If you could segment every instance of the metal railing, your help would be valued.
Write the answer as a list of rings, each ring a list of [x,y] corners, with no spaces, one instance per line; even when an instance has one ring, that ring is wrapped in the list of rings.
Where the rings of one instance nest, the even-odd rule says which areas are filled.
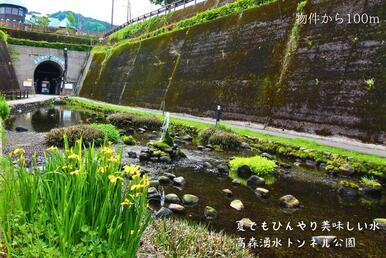
[[[29,98],[29,93],[28,91],[16,90],[12,90],[8,91],[0,91],[0,95],[4,96],[7,100],[24,99]]]
[[[206,0],[178,0],[170,4],[164,6],[160,8],[132,19],[125,23],[121,25],[116,27],[105,34],[104,37],[106,37],[114,33],[115,32],[135,23],[147,20],[148,19],[159,15],[164,14],[183,6],[182,10],[183,9],[192,5],[187,5],[190,3],[194,2],[194,6],[198,3],[204,2]]]
[[[60,30],[61,30],[61,28],[45,26],[41,25],[34,24],[18,23],[19,22],[6,21],[0,20],[0,26],[11,29],[18,30],[33,32],[48,33],[54,33]],[[78,36],[90,36],[99,38],[103,37],[104,33],[102,32],[85,31],[81,30],[70,29],[69,31],[68,29],[69,35]]]

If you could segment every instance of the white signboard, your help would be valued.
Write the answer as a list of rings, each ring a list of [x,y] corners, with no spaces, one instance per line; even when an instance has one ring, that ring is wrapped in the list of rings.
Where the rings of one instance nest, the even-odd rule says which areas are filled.
[[[68,90],[72,90],[73,88],[73,84],[69,83],[66,83],[64,87],[64,88]]]
[[[26,87],[32,87],[32,82],[30,81],[23,81],[23,86]]]

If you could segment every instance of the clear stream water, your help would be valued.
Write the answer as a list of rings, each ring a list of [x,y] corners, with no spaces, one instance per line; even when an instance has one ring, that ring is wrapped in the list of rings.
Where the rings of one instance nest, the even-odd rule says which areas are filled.
[[[375,257],[379,258],[386,257],[386,233],[382,231],[358,230],[358,221],[363,227],[364,223],[370,224],[374,218],[386,217],[386,211],[385,190],[382,198],[375,199],[363,197],[354,201],[343,200],[338,195],[335,188],[323,180],[316,180],[323,177],[320,171],[303,168],[293,168],[289,176],[280,176],[274,184],[266,187],[270,192],[270,196],[267,200],[259,198],[248,188],[242,186],[232,187],[230,179],[218,176],[208,171],[202,167],[203,160],[224,160],[236,153],[203,153],[191,150],[186,150],[192,160],[197,160],[187,164],[179,164],[166,169],[173,173],[178,176],[183,176],[187,183],[182,189],[170,185],[164,187],[166,193],[177,193],[181,198],[184,193],[194,194],[200,198],[199,204],[193,207],[188,207],[184,215],[176,215],[191,220],[206,223],[215,230],[224,231],[235,236],[244,238],[247,244],[251,237],[255,238],[259,246],[264,242],[259,241],[269,236],[271,242],[271,246],[251,248],[262,257]],[[88,122],[94,116],[81,112],[69,110],[59,106],[54,108],[42,109],[28,113],[14,115],[6,123],[6,129],[14,131],[17,126],[22,126],[30,131],[39,132],[46,132],[53,128],[68,126]],[[342,247],[327,248],[315,247],[310,246],[312,236],[333,235],[343,240]],[[290,211],[280,208],[278,199],[285,194],[292,194],[300,200],[302,207],[294,211]],[[248,231],[244,232],[238,231],[236,221],[247,217],[258,224],[255,232]],[[331,223],[343,222],[345,229],[348,221],[355,230],[351,231],[344,229],[339,231],[333,228],[328,231],[322,231],[320,226],[323,221],[327,221]],[[205,206],[213,206],[218,212],[218,218],[212,221],[207,221],[204,217],[203,213]],[[240,199],[246,208],[241,211],[236,211],[229,206],[232,199]],[[346,238],[355,238],[355,248],[346,248]],[[230,189],[233,193],[233,198],[226,198],[222,193],[222,189]],[[276,237],[281,241],[282,247],[272,247],[272,242]],[[304,232],[297,227],[297,223],[303,221],[307,226]],[[314,232],[310,228],[310,222],[318,222],[318,229]],[[270,229],[265,232],[261,226],[264,221]],[[274,221],[276,226],[283,224],[277,231],[272,230]],[[287,222],[290,222],[293,230],[286,230]],[[288,248],[288,238],[293,244]],[[305,242],[303,247],[297,247]],[[159,165],[152,165],[155,169]],[[161,170],[166,170],[162,166]]]

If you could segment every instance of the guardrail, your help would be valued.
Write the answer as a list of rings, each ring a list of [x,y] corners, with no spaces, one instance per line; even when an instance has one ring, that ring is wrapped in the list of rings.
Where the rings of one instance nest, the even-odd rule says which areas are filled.
[[[6,98],[7,100],[24,99],[29,98],[29,93],[28,91],[14,90],[12,91],[0,91],[0,94]]]
[[[143,21],[152,17],[169,12],[172,10],[176,10],[179,7],[183,6],[183,9],[186,8],[188,3],[194,2],[194,5],[198,3],[205,1],[203,0],[179,0],[172,3],[150,12],[137,17],[132,19],[125,23],[119,26],[118,26],[111,30],[107,32],[104,36],[105,38],[110,35],[117,31],[122,29],[132,24]]]

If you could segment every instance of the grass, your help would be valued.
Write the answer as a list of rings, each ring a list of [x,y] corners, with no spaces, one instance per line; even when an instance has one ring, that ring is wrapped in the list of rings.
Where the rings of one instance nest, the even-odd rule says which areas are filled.
[[[119,48],[127,44],[135,44],[141,41],[156,37],[161,36],[165,34],[183,30],[201,24],[217,19],[242,12],[250,9],[259,7],[276,1],[278,0],[240,0],[232,3],[227,4],[223,6],[204,11],[199,13],[191,18],[185,19],[169,26],[165,26],[163,27],[142,35],[134,39],[124,40],[115,44],[112,48],[114,49]],[[144,21],[142,26],[139,24],[129,28],[122,28],[123,32],[119,31],[109,36],[109,40],[112,41],[120,39],[126,34],[128,38],[132,33],[137,32],[142,28],[149,28],[149,23],[154,23],[159,20],[155,18],[152,20]],[[105,46],[93,48],[93,51],[98,52],[110,51],[111,47]]]
[[[371,177],[362,177],[360,182],[361,182],[362,185],[368,187],[382,187],[382,186],[378,181]]]
[[[261,139],[261,140],[270,141],[291,146],[300,147],[321,152],[326,152],[358,160],[359,161],[369,162],[381,165],[386,165],[386,158],[374,155],[366,154],[329,146],[322,145],[312,140],[297,138],[288,138],[270,135],[246,129],[237,128],[223,124],[223,125],[239,135],[244,135]],[[73,105],[77,108],[86,108],[94,110],[107,110],[119,112],[125,112],[143,115],[153,115],[162,118],[162,114],[154,114],[151,112],[134,109],[130,107],[120,106],[110,104],[102,102],[96,102],[76,97],[71,97],[68,104]],[[191,121],[187,119],[175,118],[170,118],[170,121],[174,124],[179,124],[187,126],[193,126],[200,130],[214,126],[208,122]]]
[[[126,129],[129,127],[140,127],[148,129],[155,129],[153,130],[159,129],[162,125],[162,120],[158,117],[150,115],[145,115],[129,113],[125,112],[127,113],[119,113],[113,114],[107,117],[108,122],[109,122],[117,127],[121,129]]]
[[[227,257],[243,257],[247,258],[256,257],[245,248],[239,247],[237,245],[237,239],[231,237],[222,232],[218,233],[209,230],[207,226],[192,223],[185,220],[174,219],[176,220],[167,219],[154,221],[153,225],[149,226],[148,230],[146,231],[143,239],[144,243],[140,249],[138,255],[139,258],[146,257]]]
[[[84,148],[80,139],[74,147],[70,149],[66,141],[64,151],[60,151],[55,147],[51,147],[46,155],[45,165],[40,169],[34,160],[32,170],[25,167],[24,149],[16,149],[8,160],[1,160],[2,170],[0,181],[0,220],[4,244],[1,256],[14,257],[135,257],[142,235],[150,220],[150,214],[147,209],[147,192],[149,181],[146,176],[141,176],[139,167],[121,167],[121,150],[114,153],[114,149],[109,146],[104,146],[98,151],[94,147]],[[18,166],[11,165],[14,160]]]
[[[223,150],[233,151],[238,150],[241,146],[243,140],[240,136],[236,134],[232,131],[228,129],[225,129],[224,126],[214,127],[203,129],[199,134],[199,140],[201,144],[205,145],[210,144],[215,146],[219,146]]]
[[[78,125],[62,128],[55,128],[51,130],[45,136],[45,140],[48,145],[61,147],[65,144],[64,140],[64,136],[66,136],[69,144],[71,146],[75,145],[78,139],[82,138],[85,145],[89,145],[93,144],[97,146],[102,145],[106,137],[105,133],[101,129],[95,128],[89,125],[84,125],[80,124],[82,125]]]
[[[149,19],[145,21],[137,23],[134,24],[126,27],[116,32],[115,32],[108,37],[109,41],[117,41],[122,40],[136,36],[137,36],[141,33],[148,33],[151,28],[155,28],[159,24],[165,25],[165,23],[167,19],[171,14],[166,14],[162,16],[156,16]]]
[[[272,177],[274,171],[277,166],[275,162],[261,156],[256,156],[252,157],[238,157],[234,159],[229,162],[230,170],[229,176],[230,178],[239,180],[243,185],[246,185],[246,180],[242,178],[239,177],[237,171],[240,167],[244,166],[248,166],[254,174],[255,174],[264,178],[268,178]]]
[[[114,125],[110,124],[91,124],[90,126],[97,129],[102,130],[105,135],[105,139],[113,143],[117,143],[120,139],[120,135],[119,131]]]

